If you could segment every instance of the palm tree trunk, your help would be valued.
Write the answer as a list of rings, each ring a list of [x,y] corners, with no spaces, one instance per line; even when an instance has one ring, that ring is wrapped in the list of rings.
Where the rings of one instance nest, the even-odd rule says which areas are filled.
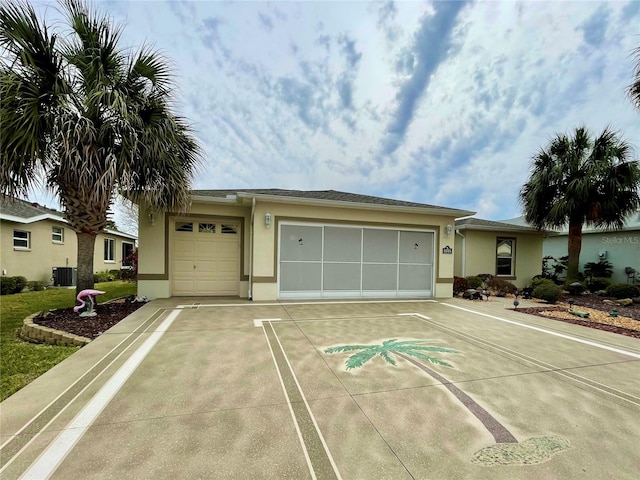
[[[495,418],[468,395],[444,377],[428,367],[414,359],[397,351],[392,352],[414,365],[437,380],[468,408],[470,412],[474,414],[492,435],[497,443],[518,443],[517,439]]]
[[[93,268],[94,254],[96,235],[88,233],[77,232],[77,240],[78,244],[77,257],[77,280],[76,293],[78,293],[82,290],[87,289],[92,289],[94,285]]]
[[[568,239],[568,259],[566,285],[578,281],[579,281],[579,261],[581,249],[582,233],[582,219],[570,221]]]

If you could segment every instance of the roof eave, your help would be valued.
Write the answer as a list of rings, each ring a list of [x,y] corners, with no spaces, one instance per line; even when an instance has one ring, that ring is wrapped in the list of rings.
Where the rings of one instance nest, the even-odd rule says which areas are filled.
[[[276,203],[289,203],[344,208],[349,208],[367,210],[380,210],[413,213],[428,214],[453,217],[457,218],[476,214],[473,212],[443,207],[417,207],[356,202],[322,199],[316,199],[301,197],[291,197],[276,195],[249,193],[240,191],[236,194],[239,199],[243,198],[261,200]]]
[[[29,224],[44,220],[51,220],[60,222],[65,223],[69,223],[63,217],[50,214],[43,214],[31,217],[23,217],[1,213],[0,214],[0,219],[2,220],[11,221],[16,223]]]
[[[507,226],[497,226],[475,225],[461,225],[455,227],[455,230],[466,230],[489,231],[498,231],[514,233],[540,234],[544,235],[549,233],[551,233],[545,230],[541,230],[521,228],[514,228]]]

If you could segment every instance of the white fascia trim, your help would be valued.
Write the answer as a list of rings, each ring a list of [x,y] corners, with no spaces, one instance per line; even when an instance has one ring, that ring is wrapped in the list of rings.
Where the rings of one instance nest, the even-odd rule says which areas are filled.
[[[193,202],[194,201],[206,203],[232,204],[236,205],[240,203],[238,201],[235,195],[233,198],[214,197],[201,195],[195,195],[191,197]]]
[[[384,210],[437,215],[441,216],[458,217],[473,215],[476,213],[467,211],[455,209],[449,209],[445,207],[438,208],[418,207],[379,204],[361,203],[342,201],[319,199],[313,199],[301,197],[290,197],[275,195],[258,194],[238,192],[238,198],[256,199],[275,203],[289,203],[322,206],[348,208],[368,210]]]
[[[111,235],[116,236],[127,238],[133,240],[137,240],[137,236],[123,232],[107,229],[105,229],[103,233]]]
[[[497,231],[513,233],[534,234],[538,234],[542,235],[550,233],[550,232],[544,230],[540,231],[533,229],[524,229],[512,228],[508,226],[503,227],[497,226],[466,225],[456,226],[456,231],[472,230],[485,231]]]
[[[37,222],[44,220],[50,220],[65,223],[69,223],[64,218],[50,214],[44,214],[32,217],[27,218],[10,215],[4,214],[0,214],[0,219],[13,222],[25,224],[29,224]]]

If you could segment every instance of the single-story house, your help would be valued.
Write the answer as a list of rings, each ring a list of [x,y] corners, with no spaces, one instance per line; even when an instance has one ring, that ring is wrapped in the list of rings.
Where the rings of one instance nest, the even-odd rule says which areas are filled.
[[[77,240],[75,232],[70,228],[62,213],[25,200],[4,198],[0,200],[0,239],[1,251],[0,266],[2,275],[11,276],[24,276],[30,281],[42,281],[49,285],[53,277],[57,277],[52,283],[71,286],[75,284],[74,270],[77,265]],[[123,262],[135,248],[137,236],[109,229],[96,237],[94,256],[94,271],[98,272],[129,267]]]
[[[584,226],[579,264],[580,271],[583,271],[585,263],[596,262],[604,259],[613,265],[613,274],[611,278],[613,283],[633,283],[640,284],[640,211],[628,218],[621,230],[605,230]],[[568,255],[568,229],[556,232],[550,232],[543,245],[543,255],[558,258]]]
[[[489,274],[509,281],[519,288],[523,288],[529,285],[533,276],[541,274],[542,266],[544,231],[539,231],[531,227],[511,224],[503,222],[484,220],[476,218],[465,218],[456,221],[455,226],[455,256],[454,271],[456,276],[464,277],[472,275]]]
[[[474,214],[464,210],[335,191],[307,191],[272,189],[245,190],[197,190],[192,192],[192,205],[188,213],[158,212],[149,206],[140,205],[139,216],[138,294],[153,298],[177,296],[236,296],[258,300],[272,300],[298,298],[413,297],[450,297],[452,293],[454,262],[454,219]]]

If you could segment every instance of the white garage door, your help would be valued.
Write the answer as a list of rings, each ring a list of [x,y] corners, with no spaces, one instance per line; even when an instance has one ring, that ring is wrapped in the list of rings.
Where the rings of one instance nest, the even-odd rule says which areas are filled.
[[[292,224],[281,224],[279,239],[279,298],[356,297],[431,297],[433,292],[434,232],[421,231],[343,226]]]
[[[172,294],[176,296],[211,295],[239,295],[240,255],[240,235],[239,224],[231,222],[218,222],[190,220],[186,221],[174,221],[173,238],[172,267]]]

